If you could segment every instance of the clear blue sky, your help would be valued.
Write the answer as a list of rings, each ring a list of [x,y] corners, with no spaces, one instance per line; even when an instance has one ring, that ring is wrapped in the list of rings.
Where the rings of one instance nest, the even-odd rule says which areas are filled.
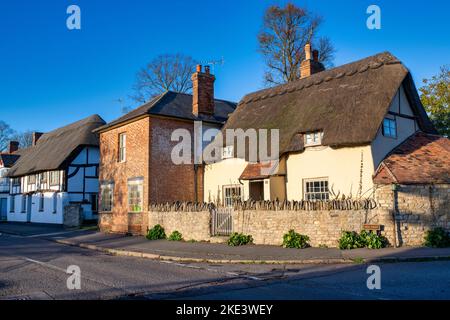
[[[264,65],[258,51],[256,36],[261,26],[262,16],[266,7],[274,3],[283,4],[287,1],[245,0],[238,1],[200,0],[155,1],[145,0],[112,1],[104,0],[18,0],[10,1],[2,0],[0,6],[0,120],[6,121],[16,130],[48,131],[97,112],[108,121],[121,115],[121,106],[116,100],[130,95],[136,71],[157,54],[181,52],[200,60],[219,59],[223,56],[226,64],[216,68],[216,97],[237,101],[245,94],[261,88]],[[310,10],[323,16],[325,20],[319,34],[329,36],[337,49],[335,66],[386,50],[390,51],[404,62],[411,70],[417,84],[424,78],[437,73],[441,65],[450,63],[450,27],[449,19],[450,5],[448,1],[364,0],[342,1],[320,0],[293,0],[298,5],[306,5]],[[82,30],[69,31],[66,27],[66,9],[71,4],[79,5],[82,12]],[[366,27],[366,8],[371,4],[380,5],[382,12],[382,29],[370,31]]]

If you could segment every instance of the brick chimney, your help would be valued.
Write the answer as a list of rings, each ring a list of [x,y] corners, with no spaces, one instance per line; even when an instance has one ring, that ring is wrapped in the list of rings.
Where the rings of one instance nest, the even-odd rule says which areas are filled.
[[[214,87],[215,75],[210,74],[210,70],[209,66],[205,66],[204,72],[202,72],[202,66],[197,64],[196,68],[196,72],[192,75],[191,79],[193,83],[193,100],[192,113],[197,116],[200,114],[209,115],[214,115]]]
[[[18,151],[19,147],[19,142],[17,141],[10,141],[9,144],[8,153],[12,154],[13,153],[17,151]]]
[[[43,134],[44,133],[38,132],[33,132],[32,137],[32,144],[34,147],[37,143],[37,142],[39,139]]]
[[[323,64],[319,62],[319,52],[316,50],[312,51],[312,58],[311,55],[311,46],[308,42],[305,46],[305,60],[302,61],[300,67],[300,79],[305,78],[311,76],[312,74],[320,72],[325,70],[325,68]]]

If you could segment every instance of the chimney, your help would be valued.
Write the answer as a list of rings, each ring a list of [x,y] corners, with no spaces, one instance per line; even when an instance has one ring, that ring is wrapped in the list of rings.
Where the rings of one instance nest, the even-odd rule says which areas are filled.
[[[39,139],[43,134],[44,133],[38,132],[33,132],[32,137],[32,144],[34,147],[37,143],[37,142]]]
[[[308,42],[305,46],[305,60],[302,61],[300,67],[300,78],[302,79],[311,76],[312,74],[320,72],[325,70],[325,68],[322,63],[319,62],[319,53],[317,50],[313,50],[312,53],[312,60],[311,57],[311,46]]]
[[[215,79],[214,75],[210,74],[210,70],[209,66],[205,66],[204,72],[202,72],[202,66],[197,64],[196,68],[196,72],[192,75],[191,79],[193,83],[193,100],[192,113],[197,116],[201,114],[206,115],[214,115],[214,83]]]
[[[12,154],[13,153],[17,151],[18,151],[19,147],[19,142],[17,141],[10,141],[9,144],[8,153]]]

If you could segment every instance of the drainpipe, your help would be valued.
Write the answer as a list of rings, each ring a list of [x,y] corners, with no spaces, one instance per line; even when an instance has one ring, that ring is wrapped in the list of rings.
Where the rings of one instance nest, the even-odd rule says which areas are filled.
[[[392,212],[393,218],[393,230],[394,244],[394,248],[396,248],[398,247],[397,242],[397,225],[396,216],[398,212],[398,188],[399,188],[398,184],[392,184],[391,186],[393,193],[393,208]]]
[[[198,203],[198,165],[196,164],[194,164],[194,189],[195,203]]]

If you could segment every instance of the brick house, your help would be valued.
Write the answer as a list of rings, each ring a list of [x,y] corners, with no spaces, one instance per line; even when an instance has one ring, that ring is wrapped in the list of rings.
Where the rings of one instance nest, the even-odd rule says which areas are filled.
[[[169,91],[157,96],[150,101],[116,120],[96,130],[100,135],[100,147],[101,157],[100,170],[101,192],[99,225],[102,231],[140,233],[147,229],[142,213],[147,211],[149,204],[156,202],[191,201],[201,201],[203,197],[203,166],[189,161],[190,163],[174,164],[171,158],[172,150],[179,141],[172,141],[172,133],[178,129],[185,129],[194,137],[195,124],[201,121],[201,134],[210,129],[218,132],[235,108],[235,103],[214,98],[214,85],[215,77],[210,73],[209,66],[204,69],[199,65],[192,76],[193,86],[193,95]],[[194,141],[190,147],[194,147]],[[205,143],[199,144],[204,147]]]

